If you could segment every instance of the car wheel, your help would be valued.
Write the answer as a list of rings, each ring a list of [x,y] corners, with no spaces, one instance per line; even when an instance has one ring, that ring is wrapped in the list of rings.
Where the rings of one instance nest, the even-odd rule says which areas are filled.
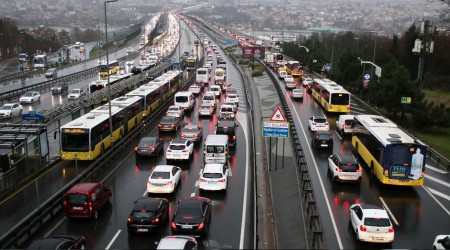
[[[40,102],[40,96],[37,101]]]

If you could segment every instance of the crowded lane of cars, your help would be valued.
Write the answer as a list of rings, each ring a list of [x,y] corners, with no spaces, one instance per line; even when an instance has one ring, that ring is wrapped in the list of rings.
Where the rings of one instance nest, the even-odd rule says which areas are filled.
[[[337,113],[327,112],[325,107],[314,99],[311,91],[313,79],[321,77],[316,75],[305,75],[292,90],[283,79],[277,82],[285,95],[290,109],[294,117],[294,121],[308,165],[313,187],[319,207],[327,242],[329,248],[359,249],[372,248],[430,248],[435,237],[450,230],[449,224],[442,221],[443,217],[448,221],[449,216],[448,211],[450,207],[445,196],[439,196],[440,192],[448,192],[448,182],[443,171],[427,165],[426,183],[424,187],[403,187],[381,184],[379,180],[372,175],[369,167],[355,155],[352,140],[353,129],[352,124],[355,115],[369,114],[366,110],[360,107],[357,103],[352,101],[349,113]],[[438,192],[430,192],[428,188],[440,190]],[[434,222],[433,226],[426,226],[430,220]]]
[[[243,207],[243,202],[248,195],[248,189],[244,188],[248,177],[247,172],[246,131],[236,125],[235,133],[242,136],[236,139],[241,148],[237,152],[227,146],[228,136],[224,135],[225,145],[207,144],[205,139],[216,133],[217,116],[215,112],[209,119],[199,119],[198,110],[202,101],[202,92],[195,98],[191,109],[184,109],[184,115],[164,116],[155,124],[151,124],[150,133],[146,135],[118,165],[115,171],[106,175],[102,182],[112,190],[113,198],[106,206],[101,209],[97,220],[67,220],[63,218],[55,223],[54,230],[45,233],[69,233],[74,234],[84,232],[88,248],[154,248],[159,243],[163,244],[167,241],[160,238],[174,234],[190,234],[196,237],[202,236],[196,240],[202,247],[237,248],[244,246],[250,247],[249,232],[244,233],[246,238],[242,238],[240,230],[248,230],[241,225],[248,223],[248,207]],[[219,186],[218,191],[226,188],[227,192],[200,192],[200,178],[202,172],[207,181],[208,187]],[[215,163],[204,171],[206,155],[214,160],[214,153],[209,154],[210,150],[217,151],[220,156],[224,155],[225,162]],[[159,126],[160,122],[168,117],[180,119],[179,127],[168,125],[177,129],[165,131],[165,126]],[[147,200],[147,198],[156,199],[166,199],[168,202],[167,213],[162,204],[159,210],[156,203],[164,204],[164,200]],[[219,107],[225,100],[225,94],[219,99],[214,100]],[[240,111],[245,118],[245,105],[240,105]],[[162,150],[156,148],[160,141],[163,145]],[[242,85],[237,76],[235,86]],[[223,234],[224,229],[235,233]],[[99,225],[97,229],[91,228],[94,224]],[[156,227],[158,234],[151,233]],[[206,85],[203,90],[208,90],[210,86]],[[215,166],[221,166],[220,172]],[[202,190],[215,189],[206,187]],[[232,124],[239,124],[239,120]],[[238,93],[244,97],[243,92]]]

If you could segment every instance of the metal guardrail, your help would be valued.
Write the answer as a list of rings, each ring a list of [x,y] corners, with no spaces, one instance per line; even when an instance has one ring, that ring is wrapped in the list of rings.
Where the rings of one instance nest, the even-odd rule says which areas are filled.
[[[128,134],[120,141],[114,144],[114,150],[107,150],[104,154],[96,160],[83,172],[76,178],[70,182],[48,199],[42,203],[42,205],[31,212],[27,216],[6,232],[0,238],[0,249],[20,248],[32,237],[34,233],[55,216],[62,210],[63,199],[66,192],[77,183],[84,182],[93,182],[98,181],[99,177],[112,166],[116,164],[121,155],[116,152],[128,150],[132,144],[149,130],[148,124],[155,122],[166,109],[173,101],[173,94],[172,97],[166,101],[166,103],[162,105],[153,113],[136,127],[132,132]],[[194,75],[183,85],[182,89],[185,90],[195,80]]]
[[[277,82],[278,82],[272,71],[259,60],[257,61],[263,65],[267,73],[272,80],[277,90],[285,116],[291,127],[291,134],[290,141],[293,152],[294,160],[298,172],[300,184],[300,193],[303,198],[302,201],[306,226],[307,224],[306,230],[310,240],[312,241],[312,249],[326,249],[327,245],[325,239],[322,222],[320,216],[318,206],[313,189],[308,167],[305,158],[303,150],[301,146],[299,136],[288,104],[280,86]]]

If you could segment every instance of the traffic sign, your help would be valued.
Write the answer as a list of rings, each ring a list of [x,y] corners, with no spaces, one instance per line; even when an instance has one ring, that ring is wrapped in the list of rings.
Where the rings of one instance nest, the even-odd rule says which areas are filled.
[[[232,46],[233,42],[232,44],[232,41],[226,41],[226,46]]]
[[[273,122],[285,122],[287,121],[285,117],[282,112],[280,107],[277,107],[273,114],[271,116],[269,120]]]
[[[44,121],[45,119],[45,117],[41,114],[35,111],[29,111],[29,113],[25,114],[24,114],[20,117],[24,120],[29,120],[40,121]]]
[[[411,97],[401,97],[401,104],[411,104]]]
[[[288,138],[289,136],[289,123],[287,122],[273,122],[263,121],[263,137],[271,137],[284,138]]]
[[[367,74],[364,75],[364,79],[366,80],[370,80],[371,76],[371,75],[367,73]]]

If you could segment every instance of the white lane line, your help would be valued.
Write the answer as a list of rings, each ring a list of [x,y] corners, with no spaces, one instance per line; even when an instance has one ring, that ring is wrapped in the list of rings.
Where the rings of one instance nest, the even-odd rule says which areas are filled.
[[[196,187],[200,186],[199,185],[199,181],[197,180],[194,185]]]
[[[147,196],[148,195],[147,191],[145,191],[142,196]]]
[[[228,172],[228,176],[231,177],[232,177],[232,169],[230,166],[228,169],[229,174]]]
[[[110,175],[116,171],[118,167],[119,168],[122,165],[124,161],[130,157],[130,155],[135,151],[130,151],[130,153],[119,162],[116,167],[105,176],[101,181],[102,183],[106,181],[106,179],[108,179]]]
[[[334,133],[338,136],[341,141],[343,140],[339,133],[338,134],[337,130],[335,130]]]
[[[44,235],[45,239],[47,237],[55,231],[56,229],[57,228],[61,225],[63,221],[67,219],[67,217],[65,217],[61,219],[48,233]]]
[[[430,189],[424,186],[421,187],[436,201],[436,204],[437,202],[439,206],[450,216],[450,211],[438,200],[437,199],[428,189]]]
[[[240,238],[239,249],[244,249],[245,232],[246,216],[247,206],[247,202],[248,196],[247,198],[248,186],[248,177],[250,165],[250,161],[248,152],[247,151],[246,158],[245,178],[244,187],[244,192],[242,210],[242,214],[241,229]],[[250,148],[250,142],[248,138],[247,132],[244,128],[244,134],[247,144],[247,148]],[[245,124],[241,124],[241,126],[246,127],[247,127],[248,123],[247,125],[248,120],[245,120]]]
[[[111,240],[110,242],[105,249],[108,250],[114,242],[118,236],[121,232],[121,230],[118,230],[114,236]]]
[[[426,163],[426,168],[437,172],[443,174],[447,174],[448,172],[444,170],[431,166],[427,164]]]
[[[440,196],[440,197],[450,201],[450,196],[434,189],[430,188],[431,187],[426,187],[428,190],[429,191],[435,195]]]
[[[195,192],[193,193],[191,193],[190,197],[194,197],[196,195]]]
[[[450,187],[450,184],[437,178],[427,175],[425,175],[425,178],[438,183],[447,187]]]
[[[399,225],[399,224],[395,217],[387,205],[382,197],[379,197],[379,198],[383,204],[384,207],[387,211],[394,222],[398,227]]]

